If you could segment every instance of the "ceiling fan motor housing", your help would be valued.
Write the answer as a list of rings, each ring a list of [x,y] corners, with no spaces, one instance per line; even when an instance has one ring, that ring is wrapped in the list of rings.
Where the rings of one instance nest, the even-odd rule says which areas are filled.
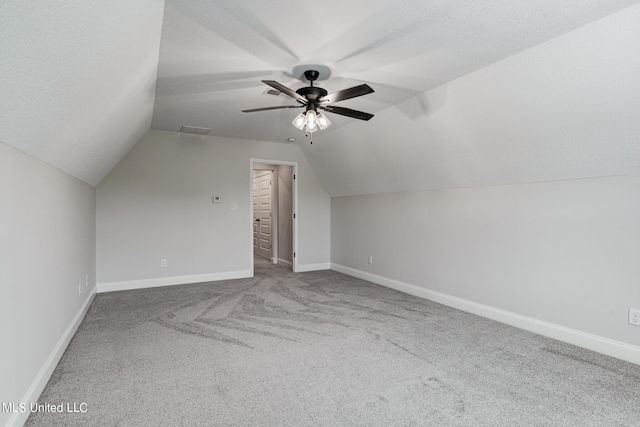
[[[306,98],[310,102],[315,103],[321,98],[327,95],[328,92],[324,89],[320,87],[315,87],[311,86],[309,87],[304,87],[297,90],[296,89],[296,93]]]

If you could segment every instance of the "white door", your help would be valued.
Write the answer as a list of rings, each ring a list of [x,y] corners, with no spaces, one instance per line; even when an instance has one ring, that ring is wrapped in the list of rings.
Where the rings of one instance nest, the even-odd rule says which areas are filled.
[[[254,221],[253,225],[254,235],[254,254],[272,260],[272,196],[271,192],[272,184],[272,171],[255,171],[253,181],[253,215]]]

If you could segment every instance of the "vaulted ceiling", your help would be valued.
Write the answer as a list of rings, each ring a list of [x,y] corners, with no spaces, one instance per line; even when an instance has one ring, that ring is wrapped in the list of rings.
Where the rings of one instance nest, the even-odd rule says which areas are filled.
[[[503,167],[512,148],[507,141],[473,148],[444,137],[441,146],[415,145],[425,133],[435,142],[453,115],[470,113],[455,110],[456,93],[467,94],[456,80],[529,50],[638,3],[630,0],[513,1],[421,0],[327,0],[323,2],[232,0],[153,0],[90,2],[4,0],[0,12],[0,141],[40,159],[96,187],[150,128],[178,132],[183,125],[211,128],[210,135],[284,143],[289,138],[296,138],[331,195],[415,189],[406,182],[420,182],[416,189],[579,177],[582,172],[495,177],[490,173],[510,175]],[[300,74],[309,67],[321,71],[319,85],[331,92],[367,82],[376,91],[372,94],[339,103],[343,106],[377,114],[367,123],[331,114],[332,126],[316,136],[318,142],[310,146],[304,135],[289,124],[298,110],[278,110],[246,114],[242,109],[295,104],[289,97],[262,94],[267,88],[260,80],[276,80],[294,89],[305,86]],[[444,98],[453,99],[447,114],[439,117],[436,105]],[[472,154],[495,159],[485,164],[465,163]],[[430,171],[414,161],[421,156],[431,156]],[[372,168],[388,178],[368,177]],[[475,81],[480,86],[496,77],[491,76]],[[484,103],[491,103],[491,92],[484,92]],[[469,99],[470,105],[482,109],[477,100]],[[589,171],[585,174],[602,175],[607,171]],[[463,126],[457,132],[478,132]],[[482,141],[492,139],[490,130]],[[400,180],[395,185],[389,174]]]

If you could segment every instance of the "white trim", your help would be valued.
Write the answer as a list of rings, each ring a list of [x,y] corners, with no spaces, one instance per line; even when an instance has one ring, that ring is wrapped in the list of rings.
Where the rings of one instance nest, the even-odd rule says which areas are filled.
[[[319,263],[315,264],[302,264],[304,265],[299,264],[295,272],[306,272],[323,270],[327,270],[331,269],[331,263]]]
[[[281,259],[283,258],[278,258],[278,264],[282,264],[290,268],[292,267],[292,262],[287,260]]]
[[[84,303],[54,347],[20,402],[28,405],[37,402],[42,392],[50,379],[53,372],[57,366],[75,333],[84,319],[88,310],[96,295],[96,290],[94,287]],[[23,426],[31,412],[26,410],[24,413],[14,412],[7,421],[7,426]]]
[[[168,286],[215,281],[236,279],[249,278],[254,276],[251,270],[242,270],[240,271],[235,271],[195,275],[180,276],[124,281],[99,283],[97,284],[98,293],[127,290]]]
[[[532,318],[442,293],[434,291],[392,279],[337,264],[331,262],[331,269],[345,274],[365,280],[415,296],[426,299],[481,316],[522,329],[565,342],[640,365],[640,347],[617,341]]]

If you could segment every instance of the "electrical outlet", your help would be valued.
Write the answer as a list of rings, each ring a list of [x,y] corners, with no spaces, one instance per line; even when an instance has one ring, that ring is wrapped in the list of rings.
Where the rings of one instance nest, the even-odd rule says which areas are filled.
[[[160,266],[164,268],[165,267],[167,267],[167,260],[165,259],[161,259],[161,261]]]
[[[81,296],[82,289],[81,284],[80,282],[78,285],[79,296]]]
[[[372,256],[368,256],[368,264],[373,264],[373,258]]]
[[[636,326],[640,326],[640,310],[629,309],[629,324]]]

